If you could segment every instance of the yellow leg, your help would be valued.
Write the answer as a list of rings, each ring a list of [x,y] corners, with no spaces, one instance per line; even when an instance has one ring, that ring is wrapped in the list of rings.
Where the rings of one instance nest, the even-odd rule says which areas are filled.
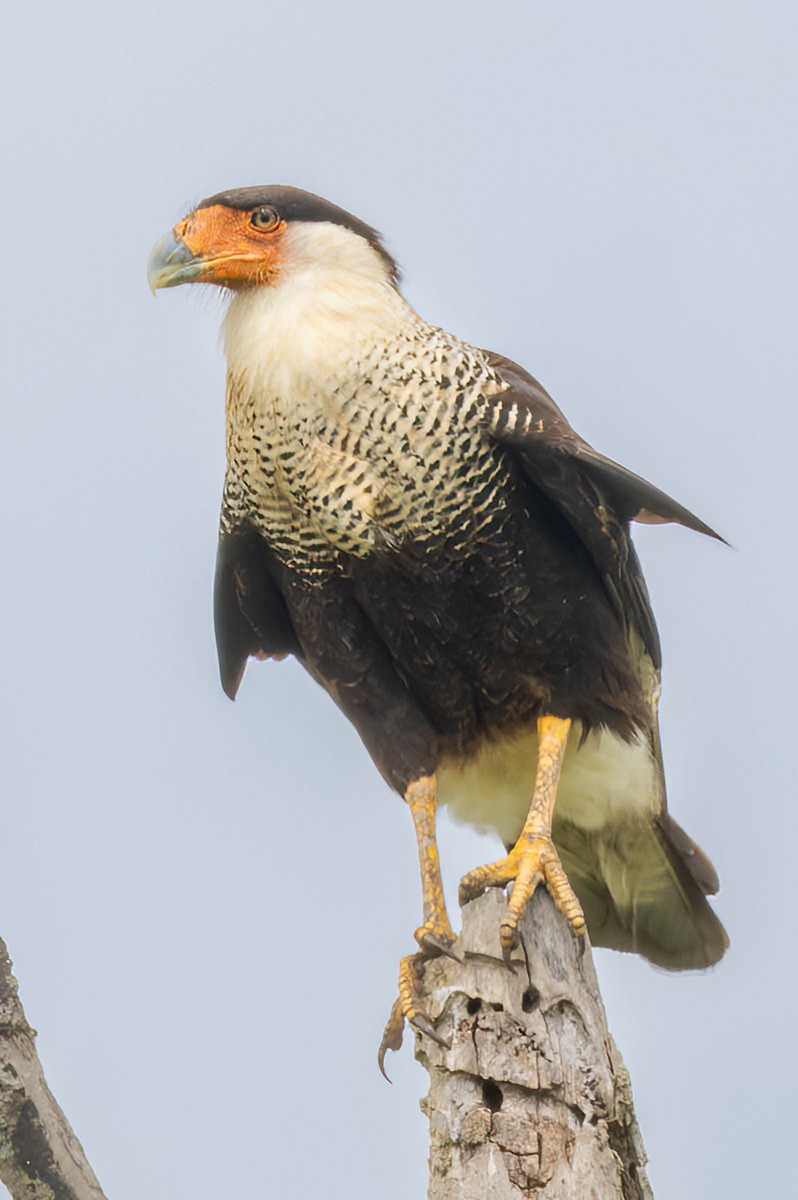
[[[458,958],[453,949],[456,938],[450,924],[444,900],[436,835],[436,781],[434,776],[426,776],[411,783],[405,795],[414,823],[417,838],[423,897],[423,924],[415,930],[414,936],[420,951],[401,960],[399,974],[399,995],[394,1004],[383,1035],[378,1057],[380,1069],[384,1075],[384,1059],[387,1049],[398,1050],[401,1045],[405,1020],[435,1040],[441,1042],[423,1008],[420,997],[421,967],[424,961],[443,953]]]
[[[434,776],[427,776],[413,782],[409,786],[405,797],[412,815],[417,839],[422,887],[423,907],[423,924],[415,930],[414,936],[420,948],[431,956],[441,953],[449,953],[456,940],[449,921],[444,899],[440,869],[440,862],[436,837],[436,781]]]
[[[584,935],[585,921],[579,901],[570,886],[551,837],[553,815],[562,763],[571,723],[570,719],[544,716],[538,719],[539,750],[534,792],[528,817],[518,841],[506,857],[486,866],[476,868],[461,880],[459,895],[463,905],[489,887],[503,886],[514,881],[511,897],[500,925],[500,940],[505,961],[509,964],[511,953],[518,941],[517,926],[521,914],[539,884],[544,883],[558,908],[566,918],[577,935]]]

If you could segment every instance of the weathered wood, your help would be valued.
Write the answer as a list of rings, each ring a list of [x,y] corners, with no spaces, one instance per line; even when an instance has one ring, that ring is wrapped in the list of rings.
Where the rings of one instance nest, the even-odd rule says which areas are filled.
[[[0,938],[0,1177],[14,1200],[106,1200],[81,1146],[46,1083],[35,1046],[35,1032],[26,1021],[5,943]]]
[[[431,1140],[429,1200],[651,1200],[642,1141],[633,1109],[630,1079],[608,1030],[589,945],[577,942],[545,892],[539,888],[521,921],[521,944],[513,959],[515,975],[503,964],[498,938],[499,921],[506,901],[503,893],[493,890],[468,905],[463,911],[463,933],[458,945],[465,955],[464,965],[442,957],[426,965],[424,980],[427,1009],[439,1033],[452,1043],[449,1050],[418,1034],[415,1055],[430,1073],[430,1090],[421,1106],[429,1117]]]

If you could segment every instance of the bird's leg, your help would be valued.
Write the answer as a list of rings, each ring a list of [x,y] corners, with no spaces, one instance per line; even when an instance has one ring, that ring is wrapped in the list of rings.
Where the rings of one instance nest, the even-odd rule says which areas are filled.
[[[384,1057],[387,1050],[398,1050],[401,1045],[405,1020],[435,1040],[441,1041],[424,1011],[420,1000],[421,966],[425,960],[443,954],[458,958],[453,949],[456,939],[450,924],[444,900],[435,828],[437,796],[435,776],[425,776],[411,783],[405,795],[414,823],[418,846],[423,898],[423,924],[415,930],[414,936],[420,951],[401,959],[399,973],[399,996],[394,1004],[382,1038],[378,1059],[381,1070],[384,1074]]]
[[[521,914],[539,884],[544,883],[558,908],[566,918],[576,934],[583,935],[586,927],[581,906],[569,883],[551,836],[554,809],[561,768],[571,721],[567,719],[543,715],[537,722],[539,742],[538,759],[534,791],[529,813],[520,837],[505,858],[472,871],[461,880],[459,892],[460,903],[465,904],[489,887],[501,887],[513,881],[513,887],[506,911],[500,924],[500,940],[505,961],[510,964],[510,956],[518,941],[517,926]]]
[[[426,776],[410,784],[405,797],[413,818],[418,846],[423,902],[423,924],[415,930],[414,936],[422,951],[426,951],[428,956],[434,956],[439,953],[449,953],[456,939],[450,924],[444,900],[436,835],[436,810],[437,800],[435,776]]]

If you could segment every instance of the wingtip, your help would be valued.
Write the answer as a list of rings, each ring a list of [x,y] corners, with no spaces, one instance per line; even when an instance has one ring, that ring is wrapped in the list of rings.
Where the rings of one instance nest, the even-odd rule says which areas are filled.
[[[672,502],[674,506],[671,519],[694,531],[718,541],[727,546],[731,545],[722,535],[704,521],[689,510]]]
[[[238,666],[236,670],[232,672],[222,668],[220,672],[220,679],[223,691],[230,701],[235,701],[241,683],[246,669],[247,661],[246,656]]]
[[[730,549],[735,549],[726,538],[711,527],[702,523],[701,524],[697,531],[717,540]]]

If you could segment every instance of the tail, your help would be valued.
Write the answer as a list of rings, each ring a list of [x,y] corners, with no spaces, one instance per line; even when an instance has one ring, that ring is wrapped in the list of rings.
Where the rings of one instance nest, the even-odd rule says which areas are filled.
[[[657,966],[671,970],[704,969],[718,962],[729,944],[727,933],[705,897],[718,891],[718,879],[711,862],[665,810],[656,819],[640,819],[587,830],[566,822],[554,832],[565,870],[583,908],[592,944],[641,954]]]
[[[582,904],[591,940],[595,945],[639,953],[657,966],[670,970],[706,969],[719,961],[730,943],[725,929],[706,898],[718,892],[719,882],[713,864],[668,813],[664,770],[657,712],[661,677],[637,638],[633,635],[630,646],[652,717],[647,742],[647,768],[633,780],[627,771],[625,820],[610,805],[604,824],[576,821],[555,830],[555,839],[562,848],[563,865]],[[619,761],[611,787],[623,786],[624,772]]]

